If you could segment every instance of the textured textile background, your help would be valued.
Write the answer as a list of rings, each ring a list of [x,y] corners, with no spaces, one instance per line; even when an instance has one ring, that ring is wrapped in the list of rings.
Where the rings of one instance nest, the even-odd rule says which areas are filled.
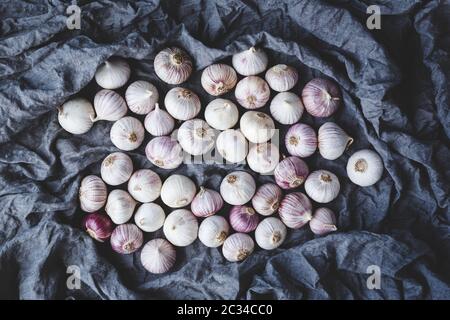
[[[81,298],[98,299],[175,298],[200,299],[450,299],[450,221],[449,198],[450,160],[449,144],[450,128],[450,1],[377,0],[253,1],[249,0],[133,1],[78,1],[82,13],[81,30],[67,30],[65,10],[71,1],[50,0],[46,1],[2,0],[0,9],[0,298],[47,299]],[[193,58],[197,71],[185,85],[199,94],[204,105],[213,98],[204,93],[199,81],[201,69],[216,61],[230,62],[230,55],[256,44],[268,50],[270,64],[287,63],[299,68],[300,80],[296,93],[314,76],[327,76],[337,80],[343,92],[345,105],[330,119],[315,119],[305,114],[301,120],[317,128],[327,120],[334,120],[356,139],[355,144],[337,161],[327,161],[316,155],[306,160],[311,169],[326,168],[339,175],[342,186],[340,196],[329,205],[338,215],[338,232],[324,237],[315,237],[308,228],[292,231],[281,248],[271,252],[258,250],[243,263],[227,263],[219,249],[208,249],[198,241],[186,248],[177,248],[177,262],[172,272],[162,275],[150,275],[140,265],[139,252],[125,257],[113,253],[108,244],[95,243],[79,226],[83,214],[79,209],[77,192],[82,178],[91,173],[98,174],[101,161],[109,153],[117,150],[109,140],[110,122],[98,122],[86,135],[74,136],[64,131],[58,124],[56,107],[73,96],[92,97],[99,88],[92,80],[97,66],[112,55],[127,57],[133,69],[132,79],[148,79],[158,86],[161,98],[169,88],[156,78],[153,68],[153,58],[158,51],[170,44],[185,48]],[[360,148],[372,148],[381,155],[386,168],[382,180],[372,187],[359,188],[346,178],[345,166],[348,157]],[[217,189],[222,177],[237,167],[206,165],[183,166],[174,171],[188,175],[197,183]],[[377,3],[381,9],[381,30],[368,31],[366,7]],[[146,137],[143,146],[131,154],[136,168],[153,168],[165,178],[171,173],[156,169],[145,159],[144,148],[150,137]],[[370,264],[381,267],[381,290],[368,290],[366,269]],[[68,290],[66,268],[71,265],[81,267],[81,290]],[[271,180],[271,176],[258,178],[259,182]],[[146,235],[146,239],[156,237],[159,233]]]

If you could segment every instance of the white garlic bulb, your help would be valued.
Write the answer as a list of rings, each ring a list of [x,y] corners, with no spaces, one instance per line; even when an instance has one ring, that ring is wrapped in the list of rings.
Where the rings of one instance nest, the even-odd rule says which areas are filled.
[[[243,205],[250,201],[254,194],[255,194],[256,188],[255,180],[253,178],[250,174],[244,171],[235,171],[225,176],[221,183],[220,188],[220,192],[224,201],[232,205]]]
[[[345,151],[353,142],[353,138],[352,138],[341,128],[336,124],[332,122],[326,122],[319,128],[318,133],[318,141],[319,151],[322,157],[329,160],[334,160],[340,157]]]
[[[217,138],[216,143],[216,149],[225,160],[231,163],[238,163],[243,161],[246,157],[248,153],[248,143],[242,133],[238,130],[229,129],[220,133]]]
[[[294,67],[288,66],[284,64],[279,64],[269,68],[265,75],[265,78],[270,87],[274,90],[280,92],[284,92],[289,90],[293,88],[296,84],[298,80],[298,73]]]
[[[363,187],[370,186],[374,184],[379,181],[382,175],[384,169],[383,162],[380,156],[375,152],[371,150],[367,149],[363,149],[354,153],[349,159],[346,168],[349,179],[354,183],[358,185]]]
[[[247,109],[255,109],[263,107],[266,104],[270,97],[270,90],[268,85],[262,78],[255,76],[249,76],[239,81],[236,87],[235,92],[235,96],[237,100],[240,105]]]
[[[255,231],[255,239],[258,245],[263,249],[268,250],[272,250],[280,246],[284,241],[286,237],[287,233],[286,227],[280,219],[273,217],[268,217],[259,223]]]
[[[204,116],[207,123],[213,128],[219,130],[225,130],[231,128],[238,122],[239,118],[239,114],[237,106],[231,101],[227,99],[219,99],[212,100],[206,107]]]
[[[155,203],[144,203],[138,208],[134,217],[135,224],[142,230],[145,232],[154,232],[158,230],[163,226],[165,219],[165,213],[162,207]]]
[[[163,228],[164,234],[169,242],[176,246],[182,247],[187,246],[194,242],[197,238],[198,234],[198,222],[196,218],[189,210],[183,209],[178,209],[169,214],[166,219]]]
[[[155,72],[160,79],[165,82],[169,84],[179,84],[187,80],[191,74],[193,68],[191,59],[185,51],[175,47],[170,47],[172,48],[167,48],[159,52],[156,56],[154,62],[154,66]]]
[[[114,123],[112,127],[111,126],[110,136],[112,143],[118,148],[125,151],[129,151],[137,149],[142,143],[144,138],[145,132],[144,128],[142,124],[138,119],[131,117],[127,116],[122,118]]]
[[[116,152],[107,156],[103,161],[101,165],[101,176],[103,180],[108,184],[114,186],[119,185],[128,181],[133,172],[133,164],[131,158],[127,154],[120,152]]]
[[[144,268],[149,272],[155,274],[160,274],[164,273],[168,271],[172,268],[175,263],[176,259],[176,252],[173,246],[165,239],[158,238],[149,241],[143,248],[141,252],[141,262]]]
[[[176,174],[168,177],[164,182],[162,186],[161,193],[161,198],[164,203],[168,206],[172,208],[179,208],[184,207],[190,204],[195,196],[196,192],[196,187],[193,181],[187,177],[182,175],[176,175]]]
[[[120,119],[126,115],[128,109],[125,100],[117,93],[111,90],[103,89],[96,94],[94,98],[94,106],[96,114],[96,117],[91,119],[94,122],[99,120],[116,121]]]
[[[236,262],[241,261],[247,258],[253,252],[254,248],[254,242],[252,238],[248,234],[242,233],[234,233],[227,238],[224,243],[222,249],[223,254],[226,259],[231,262]]]
[[[79,193],[79,197],[80,201],[81,209],[86,212],[94,212],[98,210],[103,207],[106,201],[107,197],[107,189],[105,183],[98,177],[94,175],[89,175],[84,178],[81,182]]]
[[[276,95],[272,100],[270,106],[270,111],[273,117],[277,121],[282,124],[287,125],[293,124],[299,121],[304,111],[304,107],[302,102],[299,96],[291,92],[281,92]]]
[[[340,184],[338,179],[336,175],[326,170],[318,170],[311,173],[307,178],[304,186],[306,192],[310,198],[319,203],[327,203],[333,200],[338,196],[340,189]]]
[[[132,83],[127,89],[125,95],[126,101],[130,110],[137,114],[147,114],[154,109],[155,105],[158,101],[159,95],[157,88],[149,82],[140,80]]]
[[[115,224],[122,224],[127,222],[132,216],[137,203],[130,195],[129,193],[123,190],[117,189],[110,192],[106,204],[105,210],[111,219]]]
[[[271,117],[266,114],[262,112],[252,111],[248,111],[240,118],[240,129],[245,137],[251,142],[256,143],[262,143],[270,140],[275,133],[275,126],[274,122]]]
[[[247,158],[247,162],[250,168],[254,171],[261,174],[267,174],[273,171],[279,162],[280,156],[278,147],[271,143],[263,143],[259,144],[254,144],[250,149]]]
[[[237,80],[237,76],[235,70],[231,67],[227,65],[223,64],[214,64],[207,67],[203,72],[201,78],[201,83],[206,92],[214,96],[218,96],[226,93],[230,91],[236,84]]]
[[[183,153],[182,149],[177,140],[176,140],[169,136],[154,137],[147,145],[145,151],[147,157],[151,163],[161,168],[166,169],[174,169],[178,167],[183,161]]]
[[[192,155],[201,155],[206,153],[212,149],[214,145],[215,141],[215,135],[214,131],[204,120],[200,119],[193,119],[184,122],[180,127],[177,134],[179,143],[184,150],[188,153]]]
[[[66,101],[63,105],[58,108],[58,120],[63,129],[73,134],[83,134],[89,131],[93,125],[92,119],[95,117],[95,113],[93,107],[91,103],[85,99],[81,98],[77,98],[72,100]]]
[[[183,120],[183,121],[191,119],[197,116],[200,111],[201,107],[201,103],[199,97],[191,90],[179,87],[177,87],[172,89],[167,93],[164,101],[166,109],[172,117],[178,120]]]
[[[266,54],[262,49],[252,47],[249,49],[233,55],[232,59],[232,63],[235,70],[240,74],[244,76],[256,75],[262,72],[267,68],[268,62],[268,58]]]
[[[162,184],[161,180],[157,173],[149,169],[142,169],[135,172],[131,177],[128,183],[128,191],[134,199],[140,202],[144,203],[151,202],[157,199],[160,195]]]
[[[163,110],[161,110],[158,103],[155,104],[155,109],[149,113],[146,117],[144,122],[144,126],[147,131],[154,136],[160,136],[169,135],[173,130],[175,125],[175,121],[169,113]]]
[[[213,248],[221,246],[224,242],[228,235],[230,227],[227,221],[224,217],[220,216],[210,216],[203,220],[199,228],[199,239],[205,246]]]
[[[126,84],[130,77],[130,67],[128,63],[124,59],[115,57],[109,59],[99,66],[95,74],[95,79],[98,85],[105,89],[116,89],[121,87]]]

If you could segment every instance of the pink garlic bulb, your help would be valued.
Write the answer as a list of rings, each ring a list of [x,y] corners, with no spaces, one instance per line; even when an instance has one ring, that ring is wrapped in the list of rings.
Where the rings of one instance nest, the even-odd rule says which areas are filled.
[[[291,156],[282,160],[275,169],[274,173],[275,179],[277,183],[281,188],[286,189],[292,189],[300,186],[306,179],[309,173],[309,170],[307,165],[304,161],[299,158]]]
[[[310,228],[313,233],[319,235],[323,235],[337,230],[336,224],[336,220],[335,215],[333,211],[327,208],[318,208],[314,213],[313,217],[309,223]]]
[[[202,186],[198,194],[194,198],[191,204],[191,210],[194,215],[198,217],[207,217],[215,214],[222,208],[224,203],[220,193],[214,190],[208,189]]]
[[[259,218],[258,215],[253,208],[246,206],[240,205],[236,205],[238,206],[233,206],[230,212],[229,220],[232,227],[235,231],[245,233],[251,232],[255,230],[259,222]]]
[[[340,90],[336,83],[330,80],[326,79],[319,78],[315,78],[306,84],[302,92],[302,97],[304,106],[308,113],[315,117],[327,117],[331,115],[336,112],[341,103],[342,98],[341,95]]]
[[[310,201],[306,195],[300,192],[295,192],[289,194],[285,196],[281,203],[278,211],[281,219],[286,226],[290,228],[296,229],[300,228],[310,221],[312,217],[312,205]]]
[[[318,144],[317,137],[315,132],[313,128],[306,124],[298,123],[290,127],[285,137],[285,142],[286,148],[290,155],[304,158],[312,155],[316,151]]]

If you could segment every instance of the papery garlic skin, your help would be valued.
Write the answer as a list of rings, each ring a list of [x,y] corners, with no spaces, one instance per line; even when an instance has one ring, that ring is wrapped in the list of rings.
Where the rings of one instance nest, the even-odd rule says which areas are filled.
[[[180,175],[175,174],[170,176],[165,180],[161,189],[161,198],[164,203],[168,206],[172,208],[180,208],[189,205],[192,201],[196,194],[196,187],[193,181],[186,176]]]
[[[113,224],[110,218],[104,214],[94,213],[90,213],[83,218],[83,222],[82,224],[86,232],[94,239],[100,242],[103,242],[110,237],[112,232],[114,228]]]
[[[122,118],[114,123],[112,127],[111,126],[110,136],[112,143],[118,148],[125,151],[129,151],[137,149],[142,143],[144,139],[145,133],[144,128],[142,124],[138,119],[131,117],[127,116]]]
[[[130,77],[130,73],[131,73],[129,64],[122,58],[115,57],[109,59],[99,66],[95,74],[95,79],[98,85],[105,89],[111,89],[111,90],[119,88],[126,84]]]
[[[300,192],[295,192],[289,194],[285,196],[281,202],[278,212],[283,223],[288,227],[293,229],[297,229],[302,227],[311,220],[312,216],[312,205],[310,201],[307,196]]]
[[[252,111],[248,111],[241,117],[240,124],[240,129],[245,137],[251,142],[256,143],[262,143],[270,140],[275,133],[275,125],[271,117],[266,114],[262,112]]]
[[[107,189],[105,184],[98,176],[92,175],[87,175],[81,182],[79,193],[79,197],[80,201],[81,209],[86,212],[94,212],[102,208],[106,202],[107,196]]]
[[[218,96],[226,93],[233,89],[236,84],[237,80],[237,76],[235,70],[231,67],[227,65],[223,64],[214,64],[207,67],[203,72],[201,78],[201,83],[206,92],[214,96]]]
[[[99,120],[116,121],[120,119],[125,116],[128,110],[127,105],[124,99],[117,93],[111,90],[104,89],[96,93],[94,100],[94,106],[96,114],[96,117],[91,119],[94,122]]]
[[[127,222],[132,216],[137,203],[131,196],[128,192],[123,190],[117,189],[111,191],[108,197],[106,204],[105,210],[108,215],[115,224],[122,224]]]
[[[286,227],[280,219],[273,217],[268,217],[259,223],[255,231],[255,239],[258,245],[263,249],[268,250],[272,250],[278,248],[284,241],[286,237],[287,233]]]
[[[179,87],[177,87],[172,89],[166,94],[164,102],[166,109],[171,116],[176,119],[184,121],[192,119],[196,117],[200,111],[201,107],[201,103],[198,95],[191,90]]]
[[[244,233],[234,233],[227,238],[223,244],[222,251],[224,256],[228,261],[232,262],[236,262],[245,260],[249,255],[251,255],[254,249],[254,242],[252,238],[248,235]]]
[[[278,64],[268,69],[265,75],[265,79],[269,85],[274,91],[283,92],[287,91],[293,88],[297,84],[298,78],[298,73],[296,69],[290,66],[283,64]]]
[[[346,169],[349,179],[354,183],[358,185],[363,187],[370,186],[378,182],[381,178],[383,173],[384,167],[383,162],[380,156],[375,152],[371,150],[367,149],[363,149],[356,152],[349,158]]]
[[[243,205],[251,200],[256,190],[256,186],[255,181],[252,176],[248,173],[243,171],[235,171],[225,176],[221,183],[220,188],[220,192],[224,201],[232,205]]]
[[[330,202],[335,199],[338,195],[340,190],[340,184],[338,179],[336,175],[326,170],[318,170],[311,173],[308,177],[305,182],[305,190],[308,196],[315,201],[319,203],[326,203]]]
[[[161,190],[162,186],[162,182],[158,174],[153,171],[149,169],[142,169],[135,172],[131,177],[128,183],[128,191],[133,198],[138,201],[144,203],[151,202],[157,199],[160,195]]]
[[[248,143],[243,134],[238,130],[229,129],[220,133],[217,138],[216,143],[216,149],[220,154],[227,162],[234,163],[238,163],[243,161],[246,157],[248,153]]]
[[[155,105],[158,101],[159,95],[157,88],[149,82],[140,80],[132,83],[127,89],[125,94],[125,98],[129,108],[131,111],[137,114],[143,115],[147,114],[154,109]]]
[[[300,98],[296,94],[289,92],[281,92],[276,95],[272,100],[270,106],[270,110],[271,114],[275,120],[282,124],[287,125],[293,124],[299,121],[304,111],[304,107],[302,102]]]
[[[336,220],[335,215],[333,211],[327,208],[318,208],[314,213],[309,225],[312,232],[317,235],[324,235],[328,233],[333,232],[337,230],[336,224]]]
[[[191,58],[189,56],[185,51],[175,47],[170,47],[172,48],[167,48],[159,52],[156,56],[154,62],[154,67],[156,75],[163,81],[167,83],[176,85],[182,83],[188,79],[192,72],[193,67]]]
[[[155,203],[144,203],[138,208],[134,217],[135,224],[142,230],[145,232],[154,232],[158,230],[163,226],[165,219],[165,213],[162,207]]]
[[[172,268],[175,263],[176,259],[176,252],[174,247],[165,239],[158,238],[148,241],[144,246],[141,252],[140,258],[143,266],[148,272],[155,274],[160,274],[164,273],[168,271]]]
[[[202,243],[206,246],[212,248],[218,247],[222,245],[228,236],[229,232],[229,225],[227,221],[224,217],[220,216],[210,216],[203,220],[200,225],[199,230],[199,238]]]
[[[191,210],[194,215],[198,217],[207,217],[213,215],[221,209],[222,209],[224,203],[220,193],[214,190],[203,187],[200,187],[200,191],[194,198],[191,204]]]
[[[145,129],[153,136],[162,136],[169,135],[173,130],[175,126],[175,122],[171,115],[167,112],[161,109],[160,108],[158,103],[155,104],[155,109],[148,114],[145,119],[144,124]]]
[[[73,134],[83,134],[87,132],[92,128],[93,124],[92,118],[95,118],[95,114],[94,109],[91,103],[85,99],[81,98],[77,98],[65,102],[65,103],[58,108],[58,120],[63,129]]]
[[[315,117],[327,117],[331,115],[336,112],[341,103],[342,98],[339,87],[333,81],[326,79],[319,78],[315,78],[306,84],[302,92],[302,98],[304,106],[308,113]]]
[[[239,205],[232,207],[230,212],[229,219],[231,225],[234,230],[238,232],[247,233],[251,232],[255,230],[259,222],[259,216],[252,207]]]
[[[340,157],[345,151],[353,142],[353,138],[352,138],[341,128],[336,124],[332,122],[326,122],[319,128],[318,133],[318,143],[319,151],[322,157],[329,160],[334,160]]]
[[[266,104],[270,97],[270,90],[268,85],[262,78],[255,76],[249,76],[239,81],[236,87],[235,92],[235,96],[237,100],[240,105],[247,109],[255,109],[263,107]]]
[[[114,152],[107,156],[103,161],[101,165],[101,176],[103,180],[109,185],[116,186],[124,183],[129,180],[133,172],[133,164],[131,158],[127,154],[120,152]]]
[[[244,76],[256,75],[262,72],[267,68],[268,62],[268,58],[266,54],[263,50],[259,48],[252,47],[249,49],[233,55],[232,59],[232,63],[235,70],[240,74]]]
[[[169,214],[166,219],[163,228],[164,234],[169,242],[176,246],[180,247],[184,247],[189,245],[194,242],[197,238],[198,234],[198,222],[196,218],[189,210],[183,209],[178,209]]]
[[[211,150],[214,146],[215,140],[215,135],[214,131],[204,120],[200,119],[193,119],[184,122],[180,127],[177,134],[179,142],[184,151],[192,155],[201,155],[206,153]]]
[[[177,140],[174,139],[168,136],[154,137],[147,145],[145,151],[147,157],[151,163],[158,167],[165,169],[174,169],[178,167],[183,161],[183,154],[182,149]]]
[[[116,227],[112,233],[110,241],[113,250],[119,253],[124,254],[129,254],[134,252],[142,246],[143,242],[143,234],[141,230],[137,226],[133,224],[123,224]]]
[[[273,214],[278,210],[282,197],[282,192],[280,188],[276,184],[270,183],[266,183],[259,187],[252,199],[252,205],[255,210],[260,214],[264,216],[268,216]]]
[[[276,168],[278,164],[280,159],[280,155],[278,147],[271,143],[267,142],[265,143],[255,144],[251,147],[247,156],[247,162],[250,168],[254,171],[261,174],[268,174],[272,172]]]
[[[207,123],[213,128],[219,130],[225,130],[231,128],[236,125],[239,119],[239,114],[238,109],[235,104],[231,101],[227,99],[223,99],[219,98],[212,101],[206,107],[204,116]]]
[[[316,151],[318,142],[316,134],[313,128],[306,124],[299,123],[290,127],[285,137],[285,145],[287,150],[292,156],[296,156],[304,158],[312,155]]]
[[[309,169],[307,165],[304,161],[296,157],[292,156],[284,159],[279,163],[275,170],[274,174],[276,182],[281,188],[286,189],[291,189],[299,187],[300,185],[304,183],[309,173]]]

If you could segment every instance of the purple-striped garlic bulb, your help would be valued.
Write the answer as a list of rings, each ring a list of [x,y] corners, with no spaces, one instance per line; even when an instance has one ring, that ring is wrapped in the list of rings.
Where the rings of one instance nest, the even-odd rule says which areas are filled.
[[[341,93],[339,88],[336,83],[330,80],[321,78],[315,78],[307,83],[304,88],[302,92],[302,97],[304,105],[308,113],[315,117],[327,117],[331,115],[336,112],[341,103],[342,99]]]
[[[296,84],[298,80],[298,73],[296,69],[290,66],[283,64],[279,64],[269,68],[265,75],[265,78],[269,85],[274,91],[283,92],[287,91],[293,88]]]
[[[120,119],[125,116],[128,110],[127,105],[124,99],[116,92],[111,90],[104,89],[96,93],[94,100],[94,108],[96,113],[96,117],[91,119],[94,122],[100,120],[112,121],[116,121]]]
[[[223,254],[226,259],[231,262],[237,262],[245,260],[249,255],[251,255],[254,249],[254,242],[252,238],[248,235],[244,233],[235,233],[226,238],[224,243],[222,249]]]
[[[335,215],[333,211],[327,208],[319,208],[316,209],[310,222],[309,223],[310,228],[313,233],[317,235],[323,235],[337,230],[336,224],[336,220]]]
[[[297,156],[303,158],[311,156],[316,151],[318,142],[316,134],[313,128],[306,124],[299,123],[290,127],[285,137],[285,143],[287,151],[293,156]]]
[[[129,254],[134,252],[142,246],[143,242],[143,234],[141,230],[137,226],[133,224],[123,224],[116,227],[112,233],[110,241],[113,250],[119,253],[124,254]]]
[[[276,184],[270,183],[266,183],[259,187],[256,192],[252,200],[252,205],[255,210],[260,214],[266,216],[272,215],[274,213],[278,210],[282,197],[282,192],[280,188]]]
[[[281,188],[286,189],[291,189],[299,187],[306,179],[309,173],[308,165],[302,160],[300,158],[291,156],[284,159],[279,163],[275,169],[274,173],[275,179],[277,183]]]
[[[257,213],[256,213],[254,209],[248,206],[238,205],[231,208],[229,219],[231,225],[234,230],[238,232],[247,233],[251,232],[255,230],[259,222],[259,217]]]
[[[201,78],[201,82],[202,86],[207,93],[214,96],[218,96],[226,93],[233,89],[236,84],[237,80],[237,76],[235,70],[231,67],[227,65],[223,64],[214,64],[207,67],[203,72]]]
[[[312,205],[310,201],[306,195],[300,192],[296,192],[286,195],[282,200],[278,211],[281,219],[286,226],[290,228],[296,229],[300,228],[310,221],[312,217]]]
[[[206,188],[201,186],[199,191],[192,201],[191,206],[191,210],[194,215],[198,217],[206,217],[211,216],[218,212],[222,208],[224,203],[220,193],[214,190]]]
[[[94,212],[100,209],[105,205],[107,197],[107,189],[105,184],[98,176],[92,175],[87,175],[81,182],[79,193],[79,197],[80,201],[81,209],[86,212]]]
[[[93,238],[99,242],[103,242],[110,237],[112,232],[114,228],[113,223],[107,215],[98,213],[90,213],[83,218],[83,226],[88,234]]]
[[[237,100],[240,105],[247,109],[255,109],[263,107],[268,101],[270,97],[270,90],[268,85],[262,78],[255,76],[249,76],[239,81],[236,87],[235,92],[235,96]]]
[[[169,84],[177,85],[182,83],[188,79],[192,72],[193,68],[192,60],[187,53],[183,50],[175,47],[166,48],[158,53],[155,58],[154,63],[154,67],[156,75],[163,81]]]
[[[182,149],[177,140],[174,139],[168,136],[154,137],[147,145],[145,149],[146,156],[151,163],[158,167],[165,169],[174,169],[178,167],[183,161],[183,153]]]

